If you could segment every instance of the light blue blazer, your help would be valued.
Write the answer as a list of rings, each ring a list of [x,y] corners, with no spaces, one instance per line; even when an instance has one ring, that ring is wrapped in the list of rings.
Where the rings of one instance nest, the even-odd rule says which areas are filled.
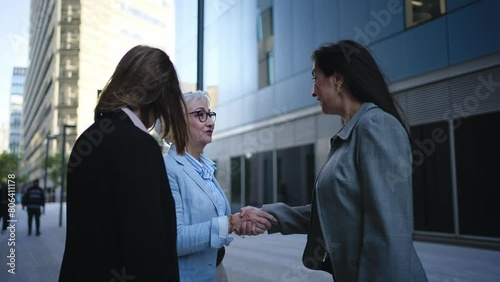
[[[179,261],[179,267],[180,281],[215,281],[215,273],[217,252],[218,248],[229,244],[233,239],[229,237],[224,239],[222,234],[227,232],[227,223],[224,228],[219,228],[223,221],[227,222],[227,216],[219,217],[216,208],[215,199],[212,192],[206,183],[187,159],[183,156],[177,154],[173,144],[164,158],[168,178],[176,207],[177,227],[177,250]],[[226,215],[230,215],[230,207],[226,197],[219,184],[214,177],[214,182],[226,201]]]

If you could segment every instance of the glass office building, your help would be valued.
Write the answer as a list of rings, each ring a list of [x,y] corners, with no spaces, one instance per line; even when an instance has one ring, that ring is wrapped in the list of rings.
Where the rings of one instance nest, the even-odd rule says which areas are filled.
[[[500,118],[500,37],[494,36],[500,28],[496,15],[500,8],[500,2],[492,0],[422,0],[354,1],[332,0],[292,1],[284,0],[204,0],[200,19],[203,33],[201,48],[197,50],[198,0],[176,1],[176,63],[185,91],[198,87],[210,92],[212,99],[212,109],[218,113],[213,142],[205,148],[205,153],[218,163],[217,177],[230,199],[234,211],[243,206],[282,201],[292,205],[308,204],[316,174],[327,157],[330,139],[341,127],[340,117],[323,115],[315,99],[311,97],[312,86],[310,54],[321,44],[342,39],[354,39],[369,47],[390,83],[391,90],[405,113],[416,141],[414,152],[416,157],[415,168],[409,172],[413,178],[413,201],[415,234],[416,238],[498,246],[500,242],[500,223],[497,219],[500,209],[496,202],[500,195],[500,191],[495,183],[498,166],[495,161],[500,158],[499,139],[494,133]]]
[[[22,134],[21,127],[22,118],[23,96],[23,92],[26,76],[27,68],[19,67],[14,67],[12,73],[10,105],[10,119],[9,142],[9,151],[10,153],[19,157],[21,153],[21,138]]]
[[[140,1],[118,0],[88,1],[72,0],[31,1],[30,16],[29,64],[24,93],[23,147],[24,153],[21,164],[21,174],[29,175],[30,179],[37,178],[43,179],[43,171],[40,164],[44,161],[46,150],[45,142],[49,142],[49,155],[53,155],[65,148],[67,156],[78,135],[93,123],[93,113],[97,100],[97,93],[105,86],[122,56],[130,49],[139,44],[149,45],[162,49],[173,57],[175,43],[174,10],[173,0],[148,0]],[[63,125],[77,126],[75,129],[69,128],[63,133]],[[62,145],[62,134],[66,134],[66,144]],[[48,136],[56,137],[49,141]]]

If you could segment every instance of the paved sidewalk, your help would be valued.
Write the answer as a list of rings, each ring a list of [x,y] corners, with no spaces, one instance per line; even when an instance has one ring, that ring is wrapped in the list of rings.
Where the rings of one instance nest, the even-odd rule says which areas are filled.
[[[264,282],[277,281],[289,282],[308,281],[319,282],[332,281],[331,276],[325,272],[306,269],[302,264],[301,259],[306,240],[305,235],[289,235],[274,234],[252,237],[236,238],[226,250],[226,255],[224,259],[224,264],[230,281],[260,281]],[[480,249],[422,242],[415,242],[416,249],[430,282],[500,282],[500,252]]]
[[[33,218],[33,231],[31,236],[28,236],[27,211],[22,209],[21,205],[16,205],[16,216],[18,221],[15,224],[15,246],[8,246],[9,232],[0,235],[0,281],[3,282],[13,281],[18,282],[53,282],[57,281],[64,248],[65,236],[65,206],[63,206],[63,226],[59,228],[59,211],[60,205],[55,203],[47,203],[45,213],[40,216],[41,226],[41,236],[35,236],[35,221]],[[15,275],[7,272],[10,268],[7,264],[10,253],[10,248],[15,248]]]
[[[306,235],[286,235],[274,234],[252,237],[248,236],[244,238],[237,237],[226,250],[226,255],[224,263],[230,281],[246,282],[261,281],[311,281],[316,282],[331,281],[331,277],[325,272],[308,270],[300,263]],[[9,233],[0,235],[0,282],[18,281],[23,282],[57,282],[64,247],[66,218],[63,213],[63,226],[59,228],[59,204],[48,203],[46,212],[41,218],[41,236],[27,236],[27,212],[18,205],[16,214],[18,218],[15,235],[15,274],[8,273],[7,257],[10,253],[8,243]],[[430,243],[416,242],[416,247],[430,282],[491,282],[500,281],[500,252],[487,250]]]

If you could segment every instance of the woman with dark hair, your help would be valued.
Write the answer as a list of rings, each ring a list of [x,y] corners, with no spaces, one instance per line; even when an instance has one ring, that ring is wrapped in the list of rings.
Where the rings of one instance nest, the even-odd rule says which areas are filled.
[[[179,281],[176,245],[176,224],[175,205],[171,192],[159,143],[147,132],[159,124],[161,138],[168,136],[177,144],[176,151],[183,155],[188,139],[188,130],[185,114],[185,107],[176,71],[167,54],[159,49],[140,45],[129,50],[118,64],[111,78],[101,94],[95,109],[95,122],[81,134],[74,146],[69,160],[67,178],[67,231],[65,251],[58,281]]]
[[[412,181],[411,177],[412,157],[408,128],[399,114],[382,73],[367,48],[353,41],[346,40],[319,47],[312,55],[313,66],[312,73],[314,83],[312,96],[317,99],[324,114],[339,115],[344,125],[340,131],[330,139],[331,148],[326,162],[321,169],[316,179],[311,205],[300,207],[290,207],[282,203],[263,205],[262,210],[274,215],[278,222],[268,233],[279,232],[283,234],[300,233],[308,234],[302,261],[307,268],[329,271],[336,282],[353,281],[427,281],[425,272],[414,248],[412,237],[413,227],[411,196]],[[258,209],[247,207],[240,212],[251,217]],[[247,234],[248,223],[244,223],[238,233]]]

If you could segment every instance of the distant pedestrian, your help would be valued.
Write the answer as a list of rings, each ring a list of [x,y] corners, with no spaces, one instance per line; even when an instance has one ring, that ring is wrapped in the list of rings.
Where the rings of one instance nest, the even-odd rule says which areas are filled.
[[[2,235],[6,230],[7,229],[8,223],[7,221],[9,217],[8,212],[8,184],[2,181],[0,184],[0,219],[2,219],[3,218],[1,231]]]
[[[22,198],[23,211],[25,207],[27,207],[28,217],[28,235],[32,235],[32,225],[33,217],[35,218],[36,232],[36,236],[40,236],[41,232],[40,231],[40,216],[42,212],[41,208],[45,209],[45,195],[43,189],[39,185],[39,180],[35,179],[32,186],[28,188]]]

